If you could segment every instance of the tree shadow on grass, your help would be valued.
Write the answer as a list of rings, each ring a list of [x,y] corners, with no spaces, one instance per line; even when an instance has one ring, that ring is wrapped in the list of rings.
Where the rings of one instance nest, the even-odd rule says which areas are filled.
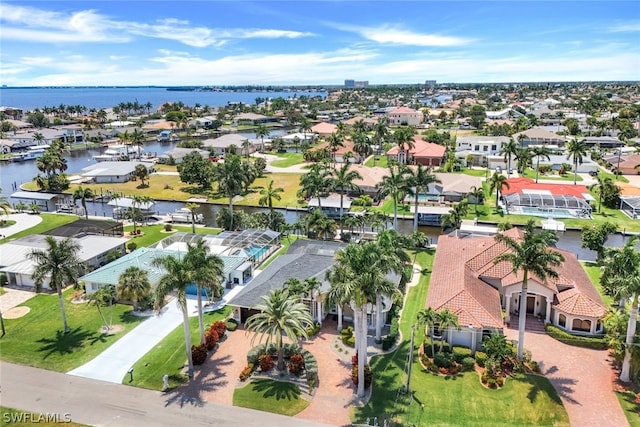
[[[126,311],[120,315],[120,321],[119,323],[127,324],[132,323],[136,323],[140,321],[140,317],[133,314],[133,311]]]
[[[77,327],[64,334],[61,330],[57,330],[55,338],[42,338],[36,341],[42,345],[37,351],[44,353],[43,360],[56,353],[61,355],[70,354],[83,347],[83,343],[90,340],[92,344],[103,339],[100,337],[104,334],[99,334],[95,332],[90,332],[80,327]]]
[[[286,399],[287,400],[299,399],[301,393],[299,387],[295,384],[288,382],[284,382],[267,379],[256,379],[251,382],[252,390],[258,393],[263,393],[263,397],[274,397],[278,400]]]
[[[573,379],[563,378],[562,379],[554,378],[553,385],[547,378],[537,375],[523,375],[513,378],[513,380],[530,384],[531,386],[527,394],[527,398],[531,403],[535,402],[538,396],[542,393],[546,394],[552,401],[562,406],[561,395],[569,402],[579,404],[579,403],[569,396],[573,391],[572,385],[573,385],[577,382]]]

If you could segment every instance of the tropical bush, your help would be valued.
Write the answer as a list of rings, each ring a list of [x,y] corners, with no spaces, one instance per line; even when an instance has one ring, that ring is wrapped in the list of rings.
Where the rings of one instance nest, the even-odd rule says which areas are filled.
[[[343,344],[348,346],[351,347],[355,347],[355,337],[353,333],[353,328],[354,327],[350,326],[349,327],[342,329],[340,333]]]
[[[263,372],[267,372],[271,370],[275,366],[275,362],[271,356],[267,354],[262,354],[258,359],[258,363],[261,371]]]
[[[475,356],[475,362],[481,367],[485,367],[485,362],[486,364],[487,357],[486,353],[485,353],[481,351],[476,351]]]
[[[475,366],[475,359],[472,357],[464,357],[461,362],[462,370],[465,371],[470,371],[474,370]]]
[[[126,246],[128,251],[131,252],[135,251],[137,248],[137,243],[135,242],[128,242]]]
[[[466,347],[456,346],[454,346],[452,350],[453,357],[456,363],[462,363],[462,360],[466,358],[471,358],[471,349]]]
[[[210,329],[205,332],[205,345],[208,350],[213,350],[219,341],[219,337],[218,332],[212,329]]]
[[[316,321],[310,326],[306,329],[307,335],[310,337],[314,336],[320,332],[321,327],[320,323]]]
[[[253,363],[249,363],[241,372],[239,376],[240,381],[244,381],[249,378],[254,369],[254,365]]]
[[[193,364],[196,365],[201,365],[206,361],[207,357],[207,347],[203,344],[197,346],[193,345],[192,346],[191,348]]]
[[[303,372],[304,368],[304,359],[302,355],[300,354],[295,354],[291,356],[289,360],[288,369],[290,373],[295,375],[299,375]]]
[[[225,323],[226,329],[226,330],[231,331],[231,332],[236,330],[238,326],[238,322],[234,319],[229,318]]]
[[[454,360],[453,355],[450,353],[438,352],[434,355],[433,360],[434,364],[439,368],[450,368],[453,366]]]
[[[364,378],[365,376],[364,382],[365,388],[369,388],[371,384],[373,375],[369,365],[365,365],[364,368]],[[357,385],[358,383],[358,366],[356,365],[352,367],[352,372],[351,377],[354,384]]]
[[[397,317],[393,317],[391,322],[390,331],[388,335],[383,338],[382,343],[382,349],[386,351],[392,347],[396,342],[399,336],[399,330],[398,319]]]
[[[220,339],[224,336],[227,329],[226,323],[224,321],[220,320],[216,321],[211,324],[209,329],[216,332],[218,336]]]
[[[172,231],[172,224],[165,224],[164,226],[164,230],[168,232],[171,231]]]
[[[597,337],[591,337],[571,334],[553,325],[546,325],[545,328],[547,334],[559,341],[569,345],[587,348],[602,350],[607,348],[607,343],[606,339]]]

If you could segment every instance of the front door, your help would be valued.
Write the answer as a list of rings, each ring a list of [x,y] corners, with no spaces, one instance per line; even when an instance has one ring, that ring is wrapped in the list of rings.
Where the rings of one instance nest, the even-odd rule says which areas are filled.
[[[532,314],[534,313],[535,303],[535,296],[527,296],[527,300],[526,313],[528,314]]]

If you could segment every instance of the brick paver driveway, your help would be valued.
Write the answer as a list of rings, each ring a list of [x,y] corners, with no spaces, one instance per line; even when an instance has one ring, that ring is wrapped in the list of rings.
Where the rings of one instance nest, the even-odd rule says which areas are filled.
[[[309,406],[295,417],[336,426],[350,425],[349,414],[354,390],[350,377],[350,363],[342,360],[331,347],[336,333],[336,323],[329,321],[324,324],[321,332],[313,340],[303,343],[303,347],[311,351],[318,361],[319,379],[313,398]],[[226,339],[204,365],[197,370],[192,381],[187,385],[180,388],[180,399],[196,403],[206,401],[232,405],[234,391],[239,382],[238,376],[246,364],[246,354],[250,350],[252,334],[246,334],[244,329],[240,328],[228,334]]]
[[[532,352],[532,358],[540,363],[542,373],[549,379],[561,398],[568,413],[571,426],[582,427],[629,426],[612,388],[613,371],[611,367],[607,351],[588,349],[566,345],[550,337],[544,333],[531,332],[527,331],[525,335],[525,348]],[[508,339],[517,339],[518,330],[506,328],[505,333]]]

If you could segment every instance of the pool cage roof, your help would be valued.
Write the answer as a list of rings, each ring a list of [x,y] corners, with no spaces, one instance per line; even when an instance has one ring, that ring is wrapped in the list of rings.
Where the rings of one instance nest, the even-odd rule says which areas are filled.
[[[625,197],[621,198],[621,208],[624,210],[631,211],[632,213],[637,215],[640,214],[640,196],[636,197]]]
[[[582,210],[586,209],[591,211],[591,207],[586,200],[572,195],[560,195],[532,193],[523,194],[517,193],[514,193],[503,196],[505,202],[507,206],[517,206],[534,207],[554,209],[563,209]]]
[[[279,240],[280,233],[272,230],[252,229],[245,229],[247,230],[233,231],[225,231],[216,236],[212,236],[210,239],[214,241],[216,245],[232,247],[246,248],[253,246],[265,246],[270,245]]]

